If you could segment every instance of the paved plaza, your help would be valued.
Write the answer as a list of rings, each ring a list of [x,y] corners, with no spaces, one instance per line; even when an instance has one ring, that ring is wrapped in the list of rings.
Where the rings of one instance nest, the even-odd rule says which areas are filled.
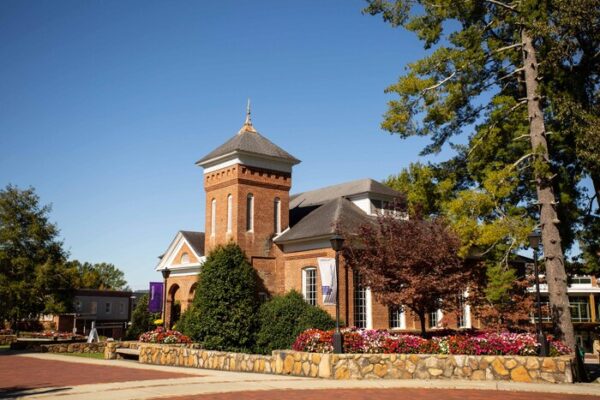
[[[600,384],[559,385],[523,384],[500,382],[390,380],[339,381],[295,377],[143,365],[134,361],[90,359],[53,354],[25,354],[5,353],[0,356],[0,398],[54,399],[75,400],[167,399],[171,400],[212,399],[220,400],[233,399],[274,399],[299,400],[332,397],[353,400],[365,399],[428,400],[464,400],[487,399],[526,400],[543,398],[547,400],[600,400]]]

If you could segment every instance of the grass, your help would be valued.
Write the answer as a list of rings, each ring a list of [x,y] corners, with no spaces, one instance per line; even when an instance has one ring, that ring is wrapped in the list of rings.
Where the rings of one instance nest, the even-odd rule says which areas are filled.
[[[57,354],[85,358],[100,359],[104,359],[104,353],[98,352],[94,352],[90,353],[54,353]]]

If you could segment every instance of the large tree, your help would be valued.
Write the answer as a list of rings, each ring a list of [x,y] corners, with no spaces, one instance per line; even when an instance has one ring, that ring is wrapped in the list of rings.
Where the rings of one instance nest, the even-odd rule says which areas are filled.
[[[359,274],[365,285],[370,287],[374,296],[384,304],[389,306],[406,307],[413,311],[420,319],[422,334],[425,334],[425,319],[427,314],[441,309],[449,311],[456,309],[460,297],[469,289],[473,289],[479,280],[480,269],[478,263],[466,263],[457,255],[460,245],[460,240],[441,219],[424,219],[415,217],[405,220],[389,215],[379,216],[376,223],[362,225],[357,232],[348,232],[344,235],[349,238],[343,251],[345,263]]]
[[[82,263],[77,260],[69,261],[69,265],[77,269],[79,274],[79,278],[78,287],[88,289],[115,290],[129,290],[127,283],[124,276],[124,272],[117,268],[113,264],[105,263],[96,263],[94,264],[87,262]]]
[[[10,321],[12,326],[22,319],[36,318],[42,313],[53,313],[69,311],[72,306],[72,295],[77,279],[77,270],[64,266],[66,255],[62,248],[62,244],[58,237],[58,228],[49,221],[50,205],[41,205],[38,196],[33,188],[21,189],[15,186],[9,185],[0,192],[0,319]]]
[[[598,27],[588,28],[583,22],[584,15],[596,22],[600,13],[596,1],[577,0],[578,12],[572,12],[567,0],[505,2],[501,0],[453,1],[370,0],[366,11],[373,14],[381,13],[385,21],[415,32],[427,48],[435,48],[428,56],[411,64],[407,73],[387,90],[400,98],[391,101],[383,123],[384,128],[403,137],[415,135],[430,136],[433,140],[424,153],[437,152],[452,136],[471,131],[468,148],[462,156],[473,167],[469,172],[476,178],[471,180],[471,188],[479,190],[478,194],[463,193],[461,201],[469,203],[469,197],[492,192],[485,182],[494,182],[503,196],[502,205],[513,212],[523,207],[539,219],[550,298],[557,333],[571,346],[575,344],[566,291],[567,286],[563,250],[573,241],[577,215],[577,202],[581,194],[576,184],[586,173],[594,179],[594,156],[575,151],[574,143],[582,140],[594,115],[598,115],[594,98],[598,88]],[[494,211],[491,216],[502,224],[507,214]],[[554,129],[555,137],[548,136],[546,125]],[[549,141],[555,151],[551,159]],[[582,88],[587,95],[577,95]],[[516,247],[523,242],[514,240]]]

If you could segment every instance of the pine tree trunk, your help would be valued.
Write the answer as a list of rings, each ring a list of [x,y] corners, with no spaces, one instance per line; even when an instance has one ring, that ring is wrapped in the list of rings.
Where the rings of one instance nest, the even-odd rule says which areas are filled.
[[[541,174],[537,170],[535,178],[538,201],[540,206],[540,221],[549,298],[552,311],[552,321],[557,334],[571,349],[576,345],[567,292],[567,278],[564,266],[564,258],[561,246],[561,238],[557,225],[558,219],[555,207],[555,199],[549,174]],[[530,139],[533,152],[537,154],[536,160],[549,163],[549,154],[546,137],[544,121],[538,90],[538,76],[536,54],[532,39],[524,28],[521,35],[523,46],[523,53],[524,69],[530,130]]]

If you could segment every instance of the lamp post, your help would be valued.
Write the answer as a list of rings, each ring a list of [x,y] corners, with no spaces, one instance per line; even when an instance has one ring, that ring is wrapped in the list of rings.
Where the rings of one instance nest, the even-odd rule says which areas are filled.
[[[540,294],[539,270],[538,265],[538,253],[541,236],[537,229],[528,236],[530,246],[533,250],[534,262],[534,271],[536,290],[536,304],[538,317],[536,320],[536,328],[539,342],[541,346],[540,349],[540,356],[548,356],[549,349],[546,337],[543,332],[542,325],[541,299]]]
[[[161,272],[164,279],[163,298],[163,326],[166,331],[167,327],[167,315],[166,311],[167,303],[167,281],[169,277],[171,272],[168,268],[169,267],[165,267]]]
[[[333,347],[334,353],[338,354],[343,353],[343,338],[340,330],[339,317],[339,251],[343,248],[344,238],[338,234],[335,234],[330,240],[331,246],[335,253],[335,265],[336,287],[336,327],[335,331],[333,335]]]

